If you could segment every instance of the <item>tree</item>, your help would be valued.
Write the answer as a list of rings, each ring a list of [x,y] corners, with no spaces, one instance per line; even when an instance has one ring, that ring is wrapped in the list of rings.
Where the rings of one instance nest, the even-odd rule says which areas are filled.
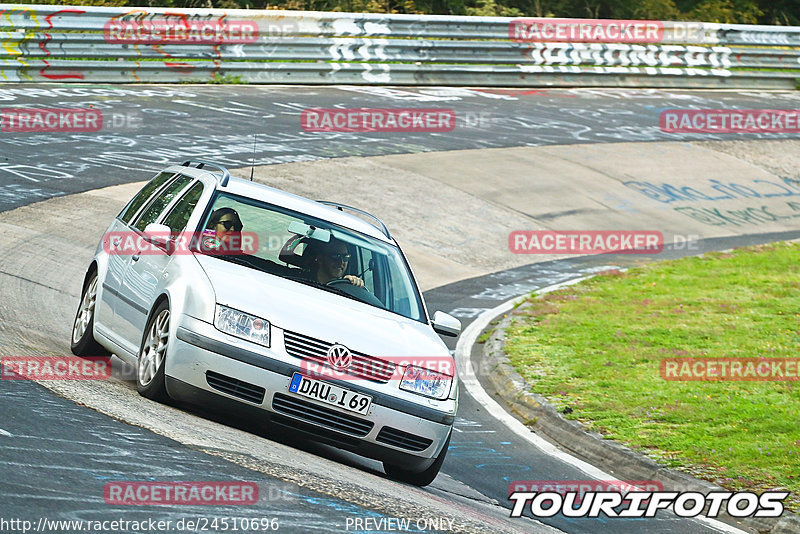
[[[759,2],[759,6],[764,14],[759,21],[764,24],[783,25],[800,25],[800,0],[779,0],[769,1],[763,0]]]
[[[786,25],[800,25],[800,0],[26,0],[15,0],[23,4],[119,6],[136,6],[186,8],[223,8],[274,9],[382,13],[461,15],[523,17],[594,18],[653,20],[688,20],[705,22]]]
[[[685,19],[706,22],[752,24],[757,24],[760,16],[764,14],[759,8],[755,0],[704,0],[686,15]]]
[[[466,14],[472,16],[493,16],[516,17],[522,16],[522,13],[519,9],[502,5],[498,5],[495,0],[477,0],[477,7],[466,7]]]
[[[680,17],[680,13],[673,0],[641,0],[635,3],[634,7],[631,13],[631,19],[657,20],[664,21],[675,20]]]

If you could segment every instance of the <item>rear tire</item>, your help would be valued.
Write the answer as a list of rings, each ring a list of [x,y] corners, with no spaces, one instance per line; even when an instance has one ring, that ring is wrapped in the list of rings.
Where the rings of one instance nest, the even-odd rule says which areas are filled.
[[[152,400],[163,402],[169,399],[165,384],[165,363],[167,355],[169,336],[170,310],[168,302],[165,300],[155,309],[151,315],[144,332],[137,363],[137,390],[140,395]]]
[[[418,486],[426,486],[433,482],[440,470],[447,454],[452,431],[439,454],[431,465],[423,471],[417,472],[402,468],[385,462],[383,463],[386,474],[393,479]]]
[[[93,330],[98,280],[96,270],[92,270],[84,285],[81,296],[81,300],[74,320],[71,341],[71,351],[74,355],[83,357],[88,356],[107,356],[111,354],[94,339]]]

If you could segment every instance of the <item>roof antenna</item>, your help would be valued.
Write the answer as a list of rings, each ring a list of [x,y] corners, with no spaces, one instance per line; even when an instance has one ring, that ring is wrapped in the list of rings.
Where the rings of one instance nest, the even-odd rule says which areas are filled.
[[[257,135],[258,134],[254,133],[254,137],[253,154],[251,169],[250,180],[252,183],[254,176],[254,167],[255,163],[256,147],[256,143]]]

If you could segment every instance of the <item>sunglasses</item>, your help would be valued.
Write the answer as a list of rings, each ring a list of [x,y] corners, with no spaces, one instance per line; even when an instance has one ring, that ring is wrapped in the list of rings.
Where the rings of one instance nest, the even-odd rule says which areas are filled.
[[[234,230],[238,231],[241,229],[234,220],[226,220],[222,221],[218,221],[216,224],[218,225],[220,224],[224,225],[225,229],[229,231],[236,229]]]
[[[330,254],[329,257],[334,260],[342,262],[349,262],[350,258],[350,254],[342,253],[333,253],[335,254]]]

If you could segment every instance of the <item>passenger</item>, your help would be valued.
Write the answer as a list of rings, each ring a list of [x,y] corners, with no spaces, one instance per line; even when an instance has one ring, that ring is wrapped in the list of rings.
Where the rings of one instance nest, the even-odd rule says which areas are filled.
[[[346,244],[333,238],[327,243],[311,239],[303,255],[309,258],[307,266],[311,279],[325,285],[332,280],[343,279],[358,287],[364,287],[364,281],[359,277],[352,275],[345,275],[350,257]]]
[[[243,225],[238,214],[234,209],[225,207],[217,209],[212,213],[206,228],[207,231],[213,231],[218,242],[219,249],[229,252],[237,251],[241,251],[242,243],[241,233]]]

